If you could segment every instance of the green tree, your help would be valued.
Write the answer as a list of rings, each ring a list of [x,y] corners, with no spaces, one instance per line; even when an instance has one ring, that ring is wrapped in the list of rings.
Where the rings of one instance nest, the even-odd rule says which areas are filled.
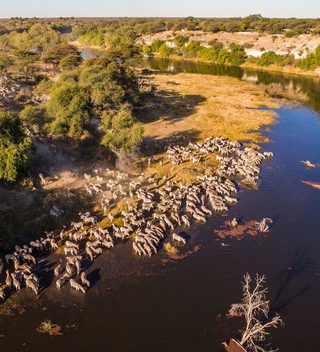
[[[103,57],[99,58],[94,58],[85,62],[85,64],[80,73],[79,80],[80,85],[89,90],[92,102],[95,108],[102,110],[113,109],[126,102],[133,105],[137,103],[140,97],[137,79],[132,70],[125,65],[113,62],[107,57]]]
[[[316,49],[314,53],[312,53],[308,54],[305,58],[298,60],[297,59],[296,65],[303,70],[314,70],[318,67],[320,67],[320,44]]]
[[[185,46],[188,42],[189,41],[189,37],[180,35],[180,36],[175,37],[174,42],[176,46],[180,48],[181,47]]]
[[[67,56],[62,59],[61,60],[59,64],[59,68],[64,71],[67,70],[72,70],[76,68],[80,65],[82,60],[80,55],[76,54],[72,54]]]
[[[37,53],[24,50],[14,50],[13,54],[14,60],[19,71],[23,73],[26,79],[33,79],[36,69],[34,65],[39,58],[39,56]]]
[[[135,152],[139,143],[142,141],[143,129],[140,124],[138,124],[132,115],[132,113],[128,107],[129,106],[122,106],[118,112],[113,112],[107,111],[103,113],[102,120],[101,129],[104,133],[101,144],[105,146],[111,150],[125,154]]]
[[[105,28],[96,27],[88,26],[90,27],[85,27],[80,29],[78,28],[74,30],[73,35],[81,44],[88,45],[104,46],[105,44],[105,35],[106,31]]]
[[[46,106],[46,114],[48,121],[46,126],[48,131],[53,135],[58,136],[67,136],[73,138],[79,138],[88,126],[90,121],[90,117],[108,114],[113,117],[125,105],[128,111],[138,103],[140,95],[138,82],[133,70],[126,65],[115,62],[108,56],[87,59],[81,66],[74,70],[62,72],[58,81],[54,82],[48,91],[50,98]],[[134,140],[137,133],[137,127],[133,126],[128,131],[129,135],[125,138],[125,142],[129,137],[129,142],[123,143],[130,145],[130,141]],[[110,129],[119,127],[110,125]]]
[[[153,54],[152,53],[152,49],[150,45],[144,45],[142,49],[142,52],[147,55]]]
[[[186,47],[186,50],[188,57],[193,58],[198,56],[201,50],[201,44],[197,41],[194,40],[190,41]]]
[[[50,133],[57,136],[68,136],[72,138],[78,138],[82,135],[89,120],[90,108],[90,98],[88,93],[85,89],[81,88],[76,84],[66,82],[59,85],[53,90],[46,108],[47,114],[50,120],[48,127]]]
[[[112,60],[116,60],[122,63],[127,62],[131,62],[136,59],[140,57],[141,50],[136,44],[134,40],[129,36],[116,33],[108,37],[107,42],[108,51],[108,55]]]
[[[226,63],[231,65],[238,66],[244,63],[246,58],[246,54],[244,48],[239,45],[233,43],[231,44],[230,45],[230,56],[227,62]]]
[[[45,113],[45,109],[39,106],[27,105],[20,113],[20,117],[24,124],[30,129],[37,133],[40,131],[43,126],[44,126],[46,117]]]
[[[269,52],[264,52],[261,56],[257,61],[257,65],[260,66],[269,66],[273,64],[274,65],[284,66],[284,65],[293,63],[294,59],[293,55],[284,55],[276,54],[276,53],[272,51],[267,51]]]
[[[42,52],[51,46],[57,44],[61,41],[61,37],[59,32],[54,29],[51,25],[36,23],[27,30],[20,32],[11,32],[8,36],[10,45],[17,49],[27,51],[31,51]]]
[[[6,71],[11,64],[12,66],[12,59],[6,55],[1,53],[0,54],[0,73],[2,73]]]
[[[76,67],[80,62],[81,64],[81,56],[78,50],[73,46],[69,44],[64,43],[52,47],[47,50],[44,54],[42,60],[46,63],[52,64],[57,67],[59,65],[64,61],[63,66],[68,66],[68,62],[73,62],[73,66]]]
[[[174,50],[166,45],[167,44],[162,44],[158,51],[158,52],[161,57],[168,57],[174,53]]]
[[[21,121],[18,116],[12,113],[0,110],[0,179],[12,182],[16,180],[19,172],[23,170],[27,165],[30,153],[32,149],[32,141],[26,134]]]
[[[151,45],[151,48],[152,52],[158,52],[160,48],[164,43],[165,45],[165,42],[161,40],[158,39],[154,41],[153,42]]]

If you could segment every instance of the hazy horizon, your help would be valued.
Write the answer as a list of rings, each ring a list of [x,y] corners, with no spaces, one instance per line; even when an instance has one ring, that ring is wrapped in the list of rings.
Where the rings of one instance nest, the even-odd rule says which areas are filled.
[[[102,0],[57,0],[53,1],[29,0],[12,0],[1,5],[0,18],[4,19],[14,17],[33,18],[31,17],[46,18],[73,17],[95,17],[99,18],[112,17],[183,17],[189,16],[207,18],[245,17],[251,14],[260,14],[265,17],[276,18],[316,18],[320,17],[320,9],[319,0],[306,0],[302,2],[298,0],[284,0],[280,1],[272,0],[262,0],[256,3],[250,0],[226,0],[222,2],[215,0],[203,0],[200,2],[176,0],[175,2],[168,0],[164,0],[152,3],[147,0],[138,0],[134,1],[130,0],[106,1]]]

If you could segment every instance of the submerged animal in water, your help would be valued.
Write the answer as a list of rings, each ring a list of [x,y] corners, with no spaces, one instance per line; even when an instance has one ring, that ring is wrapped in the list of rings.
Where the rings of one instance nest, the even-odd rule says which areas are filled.
[[[271,224],[273,223],[272,219],[268,218],[263,218],[262,221],[258,222],[257,225],[258,227],[257,228],[259,232],[261,232],[265,233],[269,232],[270,226],[267,224]]]
[[[175,233],[172,234],[172,238],[175,242],[176,241],[180,243],[186,244],[186,240],[181,236]]]
[[[320,183],[318,182],[306,181],[302,180],[302,184],[303,183],[316,189],[320,189]]]
[[[317,166],[308,160],[305,161],[301,161],[301,163],[305,165],[306,167],[310,168],[314,168]]]
[[[82,284],[87,286],[89,289],[91,285],[89,280],[88,280],[85,272],[82,272],[80,276],[81,282]]]
[[[5,293],[3,288],[0,288],[0,297],[3,301],[5,298]]]
[[[84,293],[85,293],[85,291],[83,287],[73,279],[70,279],[70,286],[76,290],[76,291],[80,291]]]

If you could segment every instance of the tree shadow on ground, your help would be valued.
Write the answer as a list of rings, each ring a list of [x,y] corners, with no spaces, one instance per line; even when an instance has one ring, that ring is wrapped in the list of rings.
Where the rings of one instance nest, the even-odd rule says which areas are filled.
[[[163,153],[167,148],[168,146],[172,144],[186,146],[190,142],[195,142],[198,138],[199,132],[195,130],[182,130],[184,131],[179,131],[163,137],[162,138],[148,137],[144,137],[141,146],[141,151],[142,155],[148,157]]]
[[[174,91],[166,90],[158,90],[154,94],[148,93],[144,94],[142,98],[142,107],[136,111],[138,120],[144,123],[154,122],[160,119],[173,122],[187,117],[195,113],[198,105],[204,102],[206,98],[200,95],[182,95]],[[176,83],[170,81],[170,84],[178,84]]]

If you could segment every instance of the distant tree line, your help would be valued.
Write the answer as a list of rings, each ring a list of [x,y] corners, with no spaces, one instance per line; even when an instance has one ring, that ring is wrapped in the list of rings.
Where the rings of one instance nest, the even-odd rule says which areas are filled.
[[[188,37],[179,35],[173,41],[174,47],[170,46],[164,41],[158,39],[149,45],[144,45],[142,50],[145,55],[155,54],[161,57],[176,57],[176,56],[188,59],[198,59],[212,62],[218,64],[224,64],[228,65],[239,66],[245,63],[252,63],[262,67],[267,67],[272,65],[281,66],[294,66],[306,71],[309,70],[314,70],[318,67],[320,67],[320,46],[316,48],[315,52],[307,54],[305,58],[296,59],[293,54],[278,54],[273,51],[263,52],[260,57],[247,56],[245,49],[245,46],[241,46],[233,43],[230,44],[228,48],[224,48],[223,44],[217,40],[210,41],[207,46],[203,46],[200,42],[193,40],[190,41]]]
[[[155,40],[150,46],[146,45],[143,48],[143,52],[147,54],[150,53],[157,53],[161,57],[179,56],[184,58],[193,59],[199,59],[213,62],[219,64],[224,64],[238,66],[244,63],[247,57],[245,50],[242,46],[232,43],[228,48],[224,48],[222,44],[218,41],[212,41],[209,47],[205,47],[195,40],[189,41],[187,37],[180,36],[175,39],[176,47],[169,47],[163,40]]]
[[[77,24],[74,33],[76,35],[83,35],[92,32],[92,36],[95,33],[111,33],[116,32],[129,35],[133,37],[138,37],[145,34],[153,34],[169,30],[176,31],[186,30],[191,31],[199,30],[203,31],[216,33],[221,31],[232,32],[242,32],[253,31],[266,32],[272,34],[277,34],[286,33],[287,36],[293,36],[308,33],[320,33],[320,19],[303,19],[291,18],[287,19],[275,18],[266,18],[258,14],[240,18],[196,18],[192,17],[182,18],[163,18],[159,19],[149,18],[130,18],[106,19],[94,25],[90,24]]]

